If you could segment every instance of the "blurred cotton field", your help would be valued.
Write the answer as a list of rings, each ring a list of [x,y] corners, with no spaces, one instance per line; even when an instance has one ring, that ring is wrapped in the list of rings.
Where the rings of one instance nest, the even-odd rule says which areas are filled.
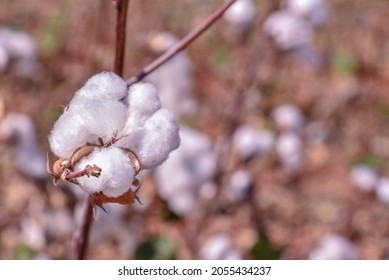
[[[208,30],[188,47],[137,84],[128,89],[125,81],[202,23],[224,1],[172,0],[149,1],[131,0],[128,13],[127,38],[123,78],[111,74],[114,55],[115,12],[110,0],[63,1],[33,0],[0,1],[0,259],[72,259],[75,235],[80,229],[87,192],[103,191],[112,196],[122,193],[139,180],[138,201],[128,205],[104,204],[104,210],[96,207],[87,258],[92,259],[387,259],[389,255],[389,55],[389,3],[385,0],[239,0]],[[78,147],[87,145],[100,147],[81,159],[75,169],[80,172],[87,165],[98,164],[106,171],[99,177],[81,177],[79,186],[60,179],[56,187],[46,169],[46,152],[51,163],[59,157],[68,159]],[[139,173],[122,148],[134,151],[142,167]],[[104,144],[115,139],[115,143],[102,150],[99,138]]]

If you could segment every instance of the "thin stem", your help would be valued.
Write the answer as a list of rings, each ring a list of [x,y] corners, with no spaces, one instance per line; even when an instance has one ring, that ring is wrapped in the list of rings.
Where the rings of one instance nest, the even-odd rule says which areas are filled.
[[[82,260],[85,259],[86,254],[87,250],[87,246],[89,241],[89,234],[93,219],[93,206],[91,202],[91,197],[90,195],[85,204],[85,208],[82,223],[81,230],[78,234],[76,238],[75,250],[75,254],[74,258],[78,260]]]
[[[114,71],[118,76],[123,76],[124,57],[125,51],[126,31],[127,13],[129,2],[129,0],[114,0],[114,5],[115,3],[117,13],[116,30],[116,44],[115,42],[116,47],[115,52],[114,67]]]
[[[114,0],[116,8],[117,14],[116,35],[115,48],[115,56],[113,70],[118,76],[123,76],[124,55],[125,49],[126,27],[127,10],[129,2],[129,0]],[[84,259],[86,255],[89,238],[90,229],[93,221],[93,196],[89,195],[88,199],[87,199],[85,208],[81,230],[76,238],[75,254],[75,258],[79,260]],[[81,174],[71,174],[77,176]]]
[[[186,36],[178,42],[166,52],[159,57],[148,65],[141,71],[126,81],[128,86],[140,81],[141,80],[156,69],[182,50],[184,49],[205,31],[211,27],[224,13],[233,3],[238,0],[230,0],[227,2],[217,10],[205,21],[201,25]]]

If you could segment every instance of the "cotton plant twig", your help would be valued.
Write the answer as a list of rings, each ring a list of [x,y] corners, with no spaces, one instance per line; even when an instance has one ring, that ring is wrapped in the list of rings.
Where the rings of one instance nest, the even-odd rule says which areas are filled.
[[[116,44],[114,64],[114,71],[117,75],[122,77],[123,75],[124,57],[125,51],[126,33],[127,13],[129,2],[129,0],[113,0],[116,8],[117,13],[116,32]]]
[[[233,3],[238,0],[229,0],[217,10],[205,21],[198,27],[178,42],[174,45],[166,52],[159,57],[148,65],[141,71],[127,80],[127,85],[129,86],[141,80],[159,67],[185,48],[190,44],[205,31],[211,27],[224,13]]]
[[[114,4],[116,8],[116,15],[117,19],[116,26],[115,53],[114,63],[113,70],[118,76],[123,76],[124,55],[125,51],[126,27],[128,4],[129,6],[129,0],[113,0]],[[93,220],[93,196],[90,194],[86,202],[82,224],[81,231],[77,234],[75,243],[75,259],[81,260],[85,258],[87,250],[87,246],[89,241],[89,236],[90,230]],[[92,169],[87,171],[83,170],[84,174],[82,175],[89,175],[84,172],[96,172],[96,169]],[[98,170],[99,173],[102,170]],[[78,174],[72,174],[75,175],[80,175]]]

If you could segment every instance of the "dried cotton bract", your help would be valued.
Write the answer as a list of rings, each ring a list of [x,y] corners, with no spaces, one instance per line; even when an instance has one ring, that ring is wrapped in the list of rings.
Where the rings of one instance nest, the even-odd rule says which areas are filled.
[[[94,194],[95,203],[100,206],[106,202],[129,203],[136,197],[130,188],[132,183],[136,184],[135,175],[142,169],[154,168],[166,160],[170,152],[178,148],[180,141],[178,132],[179,128],[172,113],[161,107],[156,88],[152,84],[140,83],[131,86],[128,90],[125,81],[113,73],[109,72],[103,72],[92,77],[87,82],[75,95],[68,106],[55,124],[49,138],[51,149],[61,159],[52,172],[56,180],[63,179],[79,184],[82,189],[90,194]],[[69,174],[77,174],[75,181]]]

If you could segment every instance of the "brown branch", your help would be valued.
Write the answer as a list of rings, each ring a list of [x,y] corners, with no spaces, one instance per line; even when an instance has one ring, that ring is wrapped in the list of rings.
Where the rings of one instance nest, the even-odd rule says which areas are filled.
[[[115,4],[117,13],[116,35],[115,48],[115,55],[113,71],[119,76],[123,76],[124,55],[125,51],[126,25],[127,11],[129,0],[113,0]],[[79,260],[84,259],[86,255],[89,238],[90,229],[93,221],[93,211],[94,207],[93,202],[93,196],[90,194],[86,202],[86,203],[81,230],[76,238],[75,254],[75,258]],[[81,175],[79,174],[73,174],[70,176]]]
[[[190,33],[178,42],[166,52],[159,57],[148,65],[141,71],[126,81],[128,86],[129,86],[141,80],[156,69],[182,50],[184,49],[205,31],[213,25],[224,13],[233,3],[238,0],[230,0],[222,6],[216,11],[204,22],[197,28]]]
[[[85,257],[87,251],[87,247],[89,239],[89,234],[93,218],[93,206],[90,200],[90,195],[85,204],[84,217],[83,215],[81,231],[77,234],[75,242],[75,254],[74,258],[78,260],[82,260],[86,258]]]
[[[114,67],[113,71],[118,75],[122,77],[123,75],[124,58],[125,50],[126,32],[127,12],[128,8],[129,0],[113,0],[116,7],[117,14],[116,31],[116,44],[115,42],[116,47],[115,52]]]

